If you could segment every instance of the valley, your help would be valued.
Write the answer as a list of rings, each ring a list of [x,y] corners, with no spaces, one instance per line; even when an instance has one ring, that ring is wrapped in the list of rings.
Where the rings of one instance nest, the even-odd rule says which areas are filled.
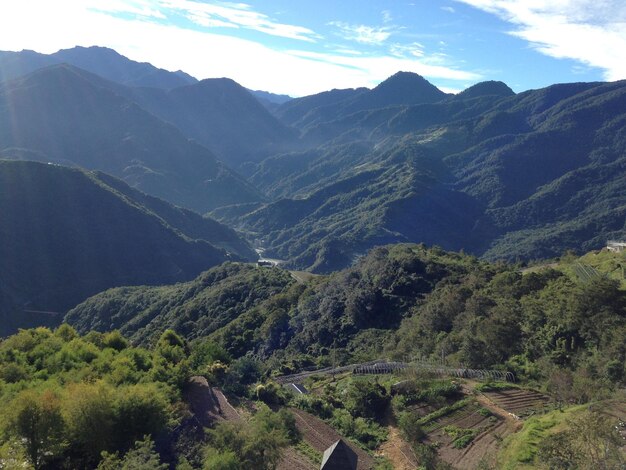
[[[105,47],[77,47],[47,54],[32,51],[0,52],[0,468],[178,470],[317,469],[325,450],[340,440],[358,456],[358,469],[428,469],[621,468],[626,460],[623,417],[626,412],[626,255],[621,244],[626,237],[626,81],[563,83],[517,93],[502,81],[482,81],[453,94],[443,91],[416,73],[399,71],[372,87],[336,89],[301,97],[251,90],[228,78],[201,78],[132,60]]]

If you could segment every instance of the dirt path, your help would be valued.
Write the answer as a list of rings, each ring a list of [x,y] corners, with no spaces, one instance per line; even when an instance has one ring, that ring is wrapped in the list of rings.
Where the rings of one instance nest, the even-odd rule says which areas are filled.
[[[390,425],[387,427],[388,431],[388,439],[380,448],[378,454],[388,459],[392,464],[394,469],[399,470],[413,470],[418,468],[418,462],[409,444],[401,438],[399,429],[394,426]]]

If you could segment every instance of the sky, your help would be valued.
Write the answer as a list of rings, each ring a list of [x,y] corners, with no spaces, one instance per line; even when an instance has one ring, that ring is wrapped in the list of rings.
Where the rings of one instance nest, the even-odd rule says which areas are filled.
[[[241,3],[203,0],[0,0],[0,50],[15,51],[28,49],[48,54],[67,47],[95,45],[109,47],[130,58],[170,70],[182,70],[198,78],[230,77],[246,87],[294,96],[302,96],[336,88],[373,87],[397,71],[410,71],[420,74],[444,91],[457,92],[480,81],[501,79],[517,92],[564,82],[626,79],[626,0],[616,0],[245,0]]]

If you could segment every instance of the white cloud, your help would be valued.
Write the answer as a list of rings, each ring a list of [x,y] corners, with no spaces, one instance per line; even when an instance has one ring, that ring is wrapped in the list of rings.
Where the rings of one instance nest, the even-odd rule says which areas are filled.
[[[199,13],[189,13],[186,17],[191,21],[201,26],[209,28],[218,27],[238,28],[237,24],[232,23],[218,19],[213,18],[208,15],[204,15]]]
[[[404,58],[408,56],[411,57],[424,57],[424,46],[420,43],[414,42],[409,44],[393,44],[388,48],[391,54],[396,57]]]
[[[293,56],[315,60],[326,64],[339,66],[351,71],[351,75],[359,84],[350,86],[373,86],[398,71],[404,71],[413,72],[427,77],[452,80],[460,80],[464,81],[481,79],[480,74],[455,69],[439,65],[429,64],[423,61],[387,56],[368,56],[354,57],[324,54],[314,52],[296,51],[289,51]]]
[[[386,42],[388,38],[392,35],[396,28],[386,26],[382,27],[375,27],[363,25],[354,25],[338,21],[335,21],[328,24],[339,28],[339,33],[344,39],[357,42],[361,44],[372,45],[380,45]]]
[[[602,69],[606,80],[616,80],[626,78],[626,2],[621,0],[455,0],[494,14],[517,27],[510,33],[527,41],[540,52],[551,57],[577,60],[585,65]]]
[[[445,11],[449,13],[455,13],[455,9],[453,7],[449,6],[443,6],[442,5],[441,10]]]
[[[421,74],[436,83],[437,79],[465,82],[481,78],[478,74],[437,64],[430,64],[417,55],[350,54],[327,51],[315,53],[298,50],[285,51],[273,49],[260,43],[207,30],[192,30],[142,17],[126,19],[89,8],[96,0],[65,0],[61,2],[43,2],[39,0],[21,0],[17,2],[0,2],[0,50],[32,49],[44,53],[51,53],[63,48],[96,45],[109,47],[134,60],[150,62],[156,66],[170,70],[183,70],[199,78],[229,77],[247,87],[299,96],[336,88],[373,86],[399,70],[410,71]]]
[[[206,27],[220,26],[244,28],[275,36],[312,42],[320,38],[315,32],[305,27],[280,23],[273,20],[266,15],[252,10],[251,6],[243,3],[215,2],[208,3],[192,0],[162,0],[158,3],[162,9],[171,12],[181,12],[198,25]]]
[[[166,17],[162,12],[154,8],[154,2],[147,0],[108,0],[105,2],[94,0],[86,0],[85,5],[97,11],[112,13],[123,13],[135,15],[142,17],[165,19]]]

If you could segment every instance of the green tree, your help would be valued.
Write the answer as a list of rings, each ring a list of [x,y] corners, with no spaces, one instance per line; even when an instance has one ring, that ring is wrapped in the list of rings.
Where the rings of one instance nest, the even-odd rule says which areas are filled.
[[[68,436],[72,444],[72,449],[76,459],[86,464],[94,464],[98,462],[102,451],[112,451],[115,438],[113,431],[116,417],[115,412],[113,392],[110,386],[102,382],[91,384],[83,383],[70,385],[67,396],[64,401],[63,414],[67,424]]]
[[[39,394],[33,391],[26,391],[19,394],[11,404],[12,414],[9,418],[8,427],[9,432],[23,441],[28,459],[35,468],[42,468],[50,460],[60,455],[64,445],[64,422],[61,411],[60,400],[54,392],[47,390]]]
[[[206,454],[203,469],[206,470],[245,470],[241,462],[237,456],[233,451],[219,451],[215,449],[209,449]]]
[[[413,445],[418,444],[425,435],[420,423],[420,417],[418,413],[409,410],[401,413],[398,419],[398,425],[405,439]]]
[[[121,459],[117,453],[111,454],[104,452],[102,454],[102,459],[97,468],[99,470],[167,470],[170,466],[160,462],[160,455],[155,451],[154,444],[149,436],[145,436],[143,440],[135,442],[135,445]]]
[[[222,468],[226,470],[237,469],[244,469],[267,470],[274,469],[282,456],[282,450],[292,442],[299,438],[295,433],[295,423],[284,413],[274,413],[267,408],[257,413],[246,425],[231,423],[221,423],[208,433],[210,444],[206,453],[204,469]]]
[[[390,401],[390,397],[385,388],[377,382],[366,380],[353,380],[347,390],[345,404],[347,410],[351,412],[353,416],[368,418],[377,418],[383,415]]]
[[[139,384],[120,389],[116,395],[115,404],[115,417],[114,434],[118,449],[127,449],[135,442],[140,440],[144,436],[155,435],[166,426],[169,414],[168,402],[162,390],[153,384]]]

